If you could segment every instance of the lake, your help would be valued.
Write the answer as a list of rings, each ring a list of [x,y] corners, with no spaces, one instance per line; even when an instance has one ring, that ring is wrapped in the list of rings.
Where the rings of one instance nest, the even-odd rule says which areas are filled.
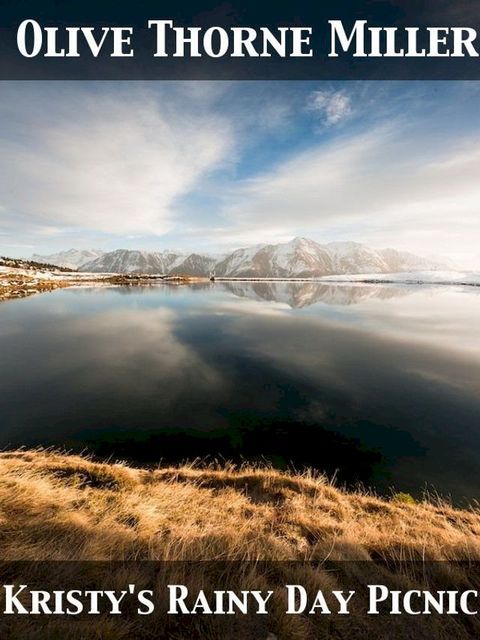
[[[334,476],[339,484],[368,486],[380,492],[406,491],[419,496],[426,487],[460,503],[480,497],[480,288],[387,285],[327,285],[312,283],[257,283],[233,282],[195,285],[66,289],[0,304],[0,447],[59,445],[78,451],[84,448],[101,456],[112,455],[140,463],[173,462],[200,457],[268,461],[280,468],[313,467]]]

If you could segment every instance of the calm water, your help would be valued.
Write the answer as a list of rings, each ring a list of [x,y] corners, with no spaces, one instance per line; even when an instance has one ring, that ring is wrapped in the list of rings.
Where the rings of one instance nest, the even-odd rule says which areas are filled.
[[[457,500],[480,498],[480,291],[474,288],[377,286],[327,286],[311,284],[218,283],[206,286],[64,290],[0,304],[0,446],[61,444],[76,449],[87,448],[101,455],[115,454],[145,463],[220,454],[229,459],[268,459],[279,467],[308,465],[325,470],[347,484],[364,483],[385,492],[390,487],[419,494],[427,484]]]

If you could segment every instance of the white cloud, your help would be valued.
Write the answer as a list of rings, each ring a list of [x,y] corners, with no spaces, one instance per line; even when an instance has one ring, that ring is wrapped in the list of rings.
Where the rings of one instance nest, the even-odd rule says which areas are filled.
[[[329,126],[336,125],[348,118],[352,112],[351,98],[345,92],[341,91],[318,90],[311,93],[308,98],[307,103],[307,110],[318,114],[321,118],[323,123]]]
[[[75,98],[63,99],[58,105],[52,96],[29,109],[22,105],[21,95],[0,107],[2,126],[0,133],[0,187],[3,209],[45,226],[52,224],[120,234],[135,233],[163,234],[172,226],[174,203],[221,163],[233,143],[229,124],[224,118],[195,113],[188,103],[172,106],[146,92],[136,92],[131,95],[123,92],[114,96],[102,93],[95,96],[76,92]],[[9,128],[10,123],[16,128],[13,136]],[[15,114],[15,107],[21,111],[20,115]]]
[[[478,251],[476,246],[480,228],[479,208],[480,192],[478,173],[480,162],[480,147],[478,139],[422,141],[411,131],[405,136],[402,127],[392,125],[347,138],[336,139],[328,144],[309,149],[280,164],[273,170],[246,182],[236,193],[232,193],[224,215],[242,239],[271,240],[303,232],[328,241],[333,236],[372,243],[376,246],[392,246],[422,253],[440,252],[458,258]]]

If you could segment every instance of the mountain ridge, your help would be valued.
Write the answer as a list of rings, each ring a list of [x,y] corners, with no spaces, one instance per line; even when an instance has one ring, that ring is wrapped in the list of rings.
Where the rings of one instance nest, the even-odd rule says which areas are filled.
[[[33,254],[30,260],[37,262],[51,264],[62,267],[74,269],[77,269],[87,262],[102,256],[106,252],[96,249],[82,250],[72,249],[48,255]]]
[[[307,238],[297,237],[288,242],[275,244],[262,244],[238,249],[220,257],[198,252],[158,251],[146,251],[119,249],[109,252],[71,250],[48,256],[35,255],[36,260],[44,259],[53,264],[57,255],[62,261],[62,267],[69,258],[80,262],[76,267],[79,271],[98,273],[132,273],[208,276],[212,273],[219,277],[319,277],[333,275],[368,273],[381,273],[452,268],[447,259],[428,258],[390,248],[377,250],[361,243],[351,241],[322,244]],[[101,254],[81,263],[81,253],[88,254]]]

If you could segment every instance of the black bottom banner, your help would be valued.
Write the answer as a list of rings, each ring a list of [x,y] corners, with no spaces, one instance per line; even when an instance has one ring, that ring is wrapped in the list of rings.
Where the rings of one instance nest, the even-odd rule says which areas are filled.
[[[0,637],[16,639],[96,638],[109,639],[218,639],[261,640],[397,638],[407,639],[480,638],[480,564],[463,562],[410,562],[386,563],[380,560],[364,562],[231,562],[215,561],[193,562],[5,562],[0,564]]]

